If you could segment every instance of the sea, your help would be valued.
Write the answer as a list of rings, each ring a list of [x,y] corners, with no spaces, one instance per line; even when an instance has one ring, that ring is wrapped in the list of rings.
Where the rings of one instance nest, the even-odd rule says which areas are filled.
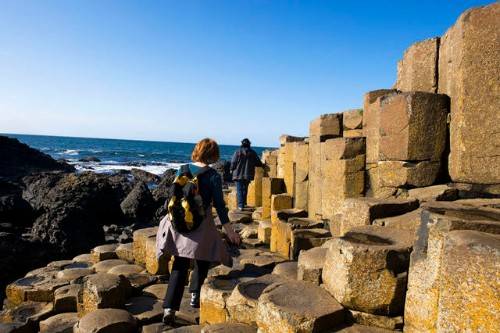
[[[190,157],[195,144],[189,143],[111,139],[52,136],[15,134],[0,134],[17,139],[22,142],[47,154],[57,160],[62,159],[75,166],[78,171],[91,171],[99,173],[111,173],[121,170],[129,170],[133,168],[138,168],[159,175],[171,168],[177,168],[181,165],[190,162]],[[232,155],[239,147],[235,145],[220,145],[221,160],[230,160]],[[267,147],[252,147],[260,155]]]

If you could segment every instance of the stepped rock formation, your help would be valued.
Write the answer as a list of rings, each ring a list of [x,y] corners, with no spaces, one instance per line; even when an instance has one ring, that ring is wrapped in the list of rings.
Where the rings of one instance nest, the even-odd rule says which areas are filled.
[[[240,250],[233,252],[234,267],[214,266],[210,271],[201,293],[200,310],[189,307],[189,293],[184,294],[175,328],[161,324],[161,299],[165,296],[172,259],[168,256],[155,257],[156,229],[150,221],[157,221],[166,212],[159,203],[167,199],[165,192],[173,173],[160,180],[135,171],[135,183],[123,183],[119,177],[102,179],[94,175],[36,174],[24,177],[23,188],[11,180],[3,181],[0,219],[30,207],[18,224],[31,227],[41,239],[65,249],[66,244],[56,237],[76,226],[87,235],[94,231],[102,243],[69,260],[58,260],[20,275],[5,288],[7,297],[0,315],[0,332],[144,332],[291,332],[295,333],[332,332],[497,332],[499,319],[500,206],[499,119],[500,3],[467,10],[444,35],[410,45],[398,65],[395,89],[380,89],[364,94],[363,109],[321,115],[309,124],[309,138],[282,135],[278,149],[263,152],[264,168],[258,169],[247,198],[253,206],[238,212],[234,187],[225,191],[231,222],[243,239]],[[100,213],[99,200],[112,200],[121,215],[151,227],[134,230],[132,243],[120,244],[114,239],[104,244],[104,238],[87,219],[73,220],[46,207],[89,208],[99,227],[109,211]],[[9,232],[0,234],[0,249],[20,246]],[[160,182],[152,194],[143,181]]]

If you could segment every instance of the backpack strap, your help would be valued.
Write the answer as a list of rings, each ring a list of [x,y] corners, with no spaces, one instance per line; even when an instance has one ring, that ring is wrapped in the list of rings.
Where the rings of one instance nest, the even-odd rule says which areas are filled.
[[[205,173],[211,169],[209,166],[207,166],[200,168],[197,172],[193,173],[192,172],[193,178],[195,177],[198,177],[203,174]]]

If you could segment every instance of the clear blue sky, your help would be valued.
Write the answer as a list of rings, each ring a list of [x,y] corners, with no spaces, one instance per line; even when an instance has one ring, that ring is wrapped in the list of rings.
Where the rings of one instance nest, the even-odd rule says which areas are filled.
[[[168,1],[38,0],[34,1],[0,0],[0,132],[192,142],[204,136],[211,136],[226,144],[238,143],[242,137],[250,137],[256,145],[276,145],[279,134],[307,135],[309,121],[319,115],[361,106],[363,93],[370,90],[391,87],[396,78],[396,64],[405,49],[415,41],[441,35],[454,23],[459,14],[468,8],[493,2],[468,0],[370,1],[290,1],[188,0]]]

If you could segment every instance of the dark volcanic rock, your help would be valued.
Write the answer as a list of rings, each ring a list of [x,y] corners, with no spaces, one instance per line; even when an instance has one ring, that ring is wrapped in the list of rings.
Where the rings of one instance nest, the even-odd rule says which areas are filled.
[[[126,218],[132,223],[136,223],[140,225],[145,225],[151,223],[156,204],[154,200],[152,195],[147,186],[144,182],[141,181],[136,184],[132,190],[127,196],[120,204],[121,209]]]
[[[20,142],[16,139],[0,136],[0,179],[12,180],[16,181],[27,175],[39,172],[48,171],[62,171],[69,172],[74,171],[74,167],[68,164],[61,162],[55,160],[49,156]]]
[[[221,160],[210,166],[213,168],[220,174],[223,181],[224,182],[230,182],[232,181],[232,177],[230,169],[230,165],[231,165],[230,161]]]
[[[10,223],[18,227],[29,225],[33,222],[34,217],[34,213],[29,203],[22,198],[22,189],[16,184],[10,182],[0,181],[0,223]]]
[[[161,177],[159,176],[143,170],[142,169],[132,168],[131,173],[136,181],[141,181],[147,184],[150,183],[158,183],[161,181]]]
[[[156,205],[156,207],[153,219],[157,223],[167,214],[166,205],[171,196],[170,192],[170,188],[175,179],[176,175],[176,169],[169,169],[163,174],[162,179],[160,183],[152,192]]]
[[[102,161],[98,158],[94,156],[90,156],[86,157],[79,159],[80,162],[100,162]]]
[[[58,179],[52,175],[39,175],[25,178],[26,190],[23,196],[37,211],[39,215],[31,230],[31,239],[35,240],[50,246],[60,252],[70,255],[83,252],[96,245],[104,242],[103,225],[113,223],[122,223],[124,219],[120,209],[119,201],[122,189],[109,181],[108,176],[86,172],[79,174],[71,174],[63,175]]]

